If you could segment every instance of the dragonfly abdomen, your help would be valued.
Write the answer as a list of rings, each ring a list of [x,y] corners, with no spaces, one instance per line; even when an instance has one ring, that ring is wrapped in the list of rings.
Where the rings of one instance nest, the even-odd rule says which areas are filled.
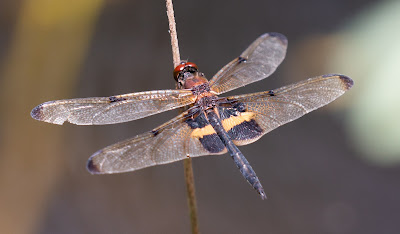
[[[228,133],[225,130],[220,119],[215,111],[216,110],[207,110],[207,117],[210,124],[214,129],[218,136],[221,140],[234,161],[236,165],[244,177],[253,187],[260,195],[262,199],[266,199],[266,195],[260,182],[255,172],[247,160],[241,152],[229,137]]]

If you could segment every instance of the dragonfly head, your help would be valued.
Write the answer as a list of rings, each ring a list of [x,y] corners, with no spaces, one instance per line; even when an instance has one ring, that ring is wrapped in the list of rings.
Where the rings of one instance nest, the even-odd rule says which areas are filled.
[[[178,87],[181,88],[189,89],[195,86],[197,86],[205,83],[209,81],[204,77],[204,74],[198,71],[198,68],[196,64],[189,62],[181,62],[174,70],[174,77],[175,79],[178,83]]]

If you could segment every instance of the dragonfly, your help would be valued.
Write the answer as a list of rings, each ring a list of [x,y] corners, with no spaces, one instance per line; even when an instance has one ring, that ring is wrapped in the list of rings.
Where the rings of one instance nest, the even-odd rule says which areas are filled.
[[[139,92],[113,96],[70,99],[45,102],[32,109],[31,115],[34,119],[60,125],[66,122],[79,125],[98,125],[113,124],[130,121],[178,108],[187,107],[187,110],[163,124],[147,132],[109,146],[94,153],[87,162],[87,170],[93,174],[106,174],[128,172],[156,165],[165,164],[191,157],[207,155],[218,155],[228,153],[231,157],[243,176],[264,200],[267,196],[257,175],[238,147],[255,142],[263,135],[275,129],[333,101],[353,86],[353,80],[346,76],[338,74],[329,74],[312,78],[280,88],[261,92],[220,98],[218,95],[263,79],[271,75],[285,58],[288,42],[286,37],[279,33],[266,33],[257,38],[241,55],[226,65],[208,81],[204,74],[200,72],[197,65],[191,62],[183,61],[175,68],[173,74],[179,89]]]

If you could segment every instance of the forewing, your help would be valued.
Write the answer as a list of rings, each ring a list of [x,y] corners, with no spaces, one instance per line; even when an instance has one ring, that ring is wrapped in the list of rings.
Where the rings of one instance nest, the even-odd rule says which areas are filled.
[[[287,42],[286,37],[278,33],[267,33],[259,37],[256,41],[255,41],[237,58],[222,68],[210,81],[211,90],[219,94],[238,88],[243,86],[263,79],[272,74],[283,60],[286,54]]]
[[[236,128],[231,129],[228,133],[233,141],[237,145],[245,145],[254,142],[263,135],[284,124],[292,121],[308,113],[333,101],[351,88],[353,84],[353,80],[343,75],[330,74],[313,78],[294,84],[274,90],[246,95],[234,96],[227,98],[230,101],[236,100],[236,105],[241,105],[242,112],[239,113],[238,116],[246,116],[241,121],[236,124]]]
[[[121,95],[106,97],[97,97],[50,101],[39,105],[32,110],[31,115],[34,119],[60,125],[67,121],[74,124],[81,125],[96,125],[120,123],[137,119],[173,109],[185,106],[194,102],[195,97],[190,90],[162,90],[156,91],[141,92]]]
[[[139,135],[131,139],[126,140],[107,147],[97,152],[90,157],[87,166],[88,170],[94,174],[105,174],[118,173],[132,171],[151,166],[169,163],[191,157],[214,154],[221,154],[226,152],[224,145],[217,136],[213,137],[213,132],[209,128],[205,129],[200,125],[192,121],[194,120],[187,116],[188,111],[173,119],[157,128],[152,131]],[[205,126],[210,126],[206,122]]]

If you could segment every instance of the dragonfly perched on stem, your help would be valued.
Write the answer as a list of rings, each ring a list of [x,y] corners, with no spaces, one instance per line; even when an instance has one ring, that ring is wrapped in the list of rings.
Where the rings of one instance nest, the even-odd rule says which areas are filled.
[[[181,89],[140,92],[106,97],[98,97],[71,99],[46,102],[32,109],[31,116],[35,119],[55,124],[62,124],[66,121],[79,125],[97,125],[112,124],[135,120],[166,111],[187,106],[188,110],[158,127],[150,131],[99,150],[88,159],[87,168],[92,174],[108,174],[132,171],[151,166],[169,163],[191,157],[229,153],[244,177],[260,195],[263,200],[267,197],[255,172],[237,146],[250,144],[273,129],[298,118],[333,101],[352,87],[353,81],[344,75],[334,74],[323,75],[280,88],[262,92],[226,97],[219,97],[218,95],[263,79],[272,74],[285,57],[287,46],[287,38],[279,33],[266,33],[253,42],[241,55],[226,65],[208,81],[195,64],[190,62],[183,62],[174,69],[174,77]]]

